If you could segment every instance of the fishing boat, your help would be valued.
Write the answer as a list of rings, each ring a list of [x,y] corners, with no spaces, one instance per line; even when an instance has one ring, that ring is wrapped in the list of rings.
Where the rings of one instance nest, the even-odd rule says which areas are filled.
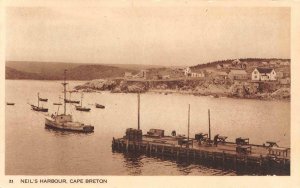
[[[92,109],[90,108],[84,107],[82,106],[83,92],[81,96],[81,101],[80,106],[75,106],[76,110],[81,111],[88,112]]]
[[[62,105],[62,103],[55,103],[54,101],[53,105]]]
[[[40,107],[39,104],[40,100],[39,93],[37,94],[38,96],[38,105],[36,106],[31,104],[31,106],[32,110],[37,111],[44,112],[48,112],[48,108]]]
[[[96,108],[100,108],[104,109],[105,107],[106,106],[102,105],[96,103],[95,106]]]
[[[81,102],[79,101],[66,99],[65,100],[64,99],[65,103],[74,103],[79,104]]]
[[[39,98],[39,101],[47,102],[48,100],[49,99],[43,98]]]
[[[68,114],[66,114],[66,85],[69,83],[66,83],[66,71],[65,69],[64,76],[64,81],[62,84],[64,87],[64,113],[59,115],[58,114],[56,115],[46,116],[45,119],[45,126],[49,128],[54,129],[65,131],[72,131],[88,133],[94,131],[94,126],[85,124],[80,122],[74,122],[73,119],[72,115]]]
[[[15,103],[10,102],[6,102],[7,105],[15,105]]]
[[[59,102],[54,102],[53,105],[62,105],[62,103],[60,101],[60,95],[59,97]]]

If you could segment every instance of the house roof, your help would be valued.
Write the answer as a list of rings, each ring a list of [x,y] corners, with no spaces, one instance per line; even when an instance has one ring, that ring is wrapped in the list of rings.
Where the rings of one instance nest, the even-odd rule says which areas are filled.
[[[196,69],[195,68],[191,69],[191,72],[194,73],[203,73],[203,70],[201,69]]]
[[[255,68],[257,69],[259,73],[271,73],[273,69],[271,68]]]
[[[225,72],[216,72],[217,75],[223,76],[227,76],[228,74]]]
[[[247,75],[247,72],[244,70],[232,70],[228,73],[231,74],[238,74]]]

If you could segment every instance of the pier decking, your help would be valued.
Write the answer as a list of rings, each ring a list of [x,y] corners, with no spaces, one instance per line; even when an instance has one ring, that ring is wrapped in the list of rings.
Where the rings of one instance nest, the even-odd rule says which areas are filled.
[[[230,142],[221,142],[216,146],[209,142],[203,143],[200,142],[195,139],[190,139],[189,144],[185,143],[179,144],[181,138],[173,136],[153,137],[144,134],[140,140],[132,140],[125,138],[113,139],[112,144],[113,151],[126,152],[133,152],[165,157],[169,157],[178,160],[185,160],[197,162],[200,162],[204,160],[234,169],[238,169],[240,165],[245,167],[267,169],[271,175],[275,171],[280,171],[280,175],[289,175],[290,167],[290,148],[273,147],[269,147],[261,145],[247,144],[242,145]]]

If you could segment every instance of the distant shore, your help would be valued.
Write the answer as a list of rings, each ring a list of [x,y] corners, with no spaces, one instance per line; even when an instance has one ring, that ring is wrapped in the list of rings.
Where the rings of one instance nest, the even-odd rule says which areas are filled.
[[[197,96],[210,96],[216,98],[223,97],[241,99],[271,100],[279,100],[290,101],[290,87],[278,87],[275,82],[270,84],[264,83],[268,89],[262,89],[260,92],[256,84],[245,82],[237,83],[235,82],[231,83],[231,82],[219,84],[212,82],[200,80],[171,81],[163,81],[158,83],[154,83],[150,81],[136,81],[132,82],[124,81],[117,81],[111,80],[100,79],[88,81],[84,84],[76,86],[74,89],[78,91],[89,92],[105,91],[109,91],[113,93],[153,93],[162,94],[166,95],[171,94],[192,95]]]

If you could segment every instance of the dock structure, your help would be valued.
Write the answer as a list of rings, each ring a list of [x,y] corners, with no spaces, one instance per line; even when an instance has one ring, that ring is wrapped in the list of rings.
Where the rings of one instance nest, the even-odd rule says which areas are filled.
[[[290,175],[290,148],[271,147],[260,145],[248,144],[242,145],[231,142],[221,142],[216,146],[210,143],[204,142],[195,139],[191,139],[188,143],[186,140],[179,137],[170,136],[156,137],[145,135],[136,140],[133,140],[125,137],[112,140],[112,147],[113,151],[122,152],[130,152],[144,154],[157,157],[168,157],[175,160],[184,160],[201,164],[207,163],[212,163],[219,166],[236,170],[241,167],[250,168],[267,171],[266,174],[273,174],[279,172],[280,175]]]
[[[140,126],[140,95],[138,92],[138,124],[137,129],[131,128],[127,128],[125,135],[121,138],[113,138],[112,143],[112,147],[113,151],[138,154],[144,154],[157,157],[167,157],[171,159],[181,160],[203,164],[212,164],[212,166],[222,166],[222,168],[229,168],[236,170],[241,168],[250,169],[256,173],[256,171],[263,172],[263,174],[290,175],[290,148],[279,147],[277,143],[273,141],[266,141],[266,144],[260,145],[254,144],[250,144],[249,138],[237,137],[234,142],[230,142],[226,141],[227,137],[216,134],[212,140],[211,135],[210,109],[208,109],[208,133],[199,133],[195,134],[194,138],[190,138],[190,103],[188,106],[187,138],[183,135],[177,135],[175,130],[172,131],[172,136],[166,136],[164,130],[158,129],[152,129],[143,135]]]

